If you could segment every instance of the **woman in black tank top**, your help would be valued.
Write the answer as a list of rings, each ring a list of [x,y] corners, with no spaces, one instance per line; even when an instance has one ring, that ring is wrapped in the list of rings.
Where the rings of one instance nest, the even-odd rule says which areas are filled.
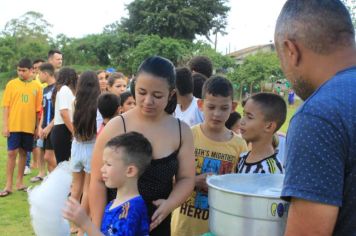
[[[138,184],[139,191],[146,203],[152,230],[149,235],[170,236],[170,215],[172,211],[183,203],[190,195],[194,187],[195,168],[193,150],[193,138],[189,127],[171,116],[176,107],[176,99],[173,91],[175,83],[174,65],[166,59],[156,56],[147,59],[140,65],[136,81],[131,87],[132,93],[135,97],[137,106],[133,109],[109,122],[97,140],[93,155],[91,183],[90,184],[90,210],[94,223],[99,224],[106,201],[115,198],[116,191],[108,190],[107,195],[101,179],[100,169],[102,164],[102,152],[106,142],[117,135],[131,131],[141,132],[152,143],[154,156],[150,165],[139,179]]]

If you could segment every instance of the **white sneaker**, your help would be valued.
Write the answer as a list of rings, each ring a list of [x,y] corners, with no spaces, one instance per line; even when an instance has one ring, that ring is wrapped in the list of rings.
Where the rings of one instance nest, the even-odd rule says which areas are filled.
[[[25,166],[24,175],[32,174],[31,173],[31,169],[27,166]]]

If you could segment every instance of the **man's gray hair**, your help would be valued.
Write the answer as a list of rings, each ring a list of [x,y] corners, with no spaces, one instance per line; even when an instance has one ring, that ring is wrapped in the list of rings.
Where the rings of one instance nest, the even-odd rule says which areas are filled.
[[[355,41],[355,32],[349,12],[343,3],[338,0],[288,0],[285,4],[278,18],[275,31],[275,35],[277,47],[282,43],[283,39],[287,39],[301,43],[307,48],[319,54],[329,54],[340,48],[354,45]]]

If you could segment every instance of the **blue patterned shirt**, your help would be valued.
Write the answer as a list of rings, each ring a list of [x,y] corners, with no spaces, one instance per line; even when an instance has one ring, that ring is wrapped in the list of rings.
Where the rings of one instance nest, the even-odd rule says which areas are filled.
[[[333,235],[356,235],[356,120],[356,66],[342,71],[326,82],[309,97],[292,118],[286,139],[286,174],[282,193],[282,197],[287,198],[293,197],[340,207],[339,213]]]
[[[112,209],[109,208],[113,205],[113,200],[106,206],[102,223],[101,228],[101,232],[105,234],[105,236],[144,236],[149,235],[149,224],[147,210],[145,203],[141,196],[137,196],[122,204]]]

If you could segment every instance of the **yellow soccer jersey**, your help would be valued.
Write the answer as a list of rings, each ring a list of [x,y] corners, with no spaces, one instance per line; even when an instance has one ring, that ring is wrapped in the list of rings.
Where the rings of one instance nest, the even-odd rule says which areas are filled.
[[[9,132],[19,132],[34,133],[36,122],[37,117],[36,113],[40,112],[41,108],[42,100],[42,88],[39,83],[33,80],[29,81],[23,81],[17,78],[8,82],[6,86],[3,98],[2,105],[4,107],[9,107],[8,126]]]
[[[229,141],[223,142],[214,141],[206,137],[203,133],[200,125],[192,126],[192,130],[194,142],[196,166],[196,175],[207,173],[211,173],[218,175],[233,173],[236,168],[240,154],[247,150],[246,142],[235,134],[233,136]],[[208,194],[195,190],[185,203],[173,212],[171,224],[172,236],[191,236],[200,235],[209,231],[208,224],[209,215]]]

